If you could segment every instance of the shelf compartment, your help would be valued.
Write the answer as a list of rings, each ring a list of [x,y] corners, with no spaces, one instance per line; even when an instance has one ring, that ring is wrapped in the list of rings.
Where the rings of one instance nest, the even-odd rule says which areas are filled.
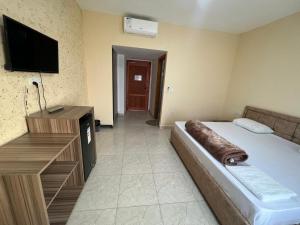
[[[48,209],[48,214],[50,222],[50,225],[61,225],[66,224],[67,221],[71,213],[80,194],[82,190],[83,186],[64,186],[57,196]]]
[[[41,174],[41,178],[44,194],[44,196],[47,208],[49,207],[64,185],[65,184],[72,173],[78,165],[78,161],[55,161]]]

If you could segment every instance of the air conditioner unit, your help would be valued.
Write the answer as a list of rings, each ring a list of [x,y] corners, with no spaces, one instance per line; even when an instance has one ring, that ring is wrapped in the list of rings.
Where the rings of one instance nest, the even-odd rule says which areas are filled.
[[[127,33],[137,34],[142,35],[154,37],[157,35],[158,31],[158,23],[156,22],[145,20],[137,19],[129,17],[124,17],[124,32]]]

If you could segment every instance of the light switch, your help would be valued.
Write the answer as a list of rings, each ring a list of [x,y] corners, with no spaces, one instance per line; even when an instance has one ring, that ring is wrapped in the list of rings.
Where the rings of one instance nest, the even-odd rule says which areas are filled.
[[[168,85],[167,90],[170,94],[171,93],[173,92],[173,88],[169,86]]]

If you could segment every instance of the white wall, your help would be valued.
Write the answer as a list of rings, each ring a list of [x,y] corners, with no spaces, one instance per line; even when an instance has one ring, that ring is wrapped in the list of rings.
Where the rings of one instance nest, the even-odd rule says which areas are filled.
[[[121,54],[117,54],[117,78],[118,96],[118,105],[117,110],[118,114],[124,114],[125,112],[125,70],[126,72],[125,65],[125,56]]]
[[[149,99],[150,97],[149,106],[149,110],[152,116],[154,115],[155,103],[156,84],[157,80],[157,75],[158,63],[158,59],[154,59],[156,60],[152,60],[151,80],[150,90]]]

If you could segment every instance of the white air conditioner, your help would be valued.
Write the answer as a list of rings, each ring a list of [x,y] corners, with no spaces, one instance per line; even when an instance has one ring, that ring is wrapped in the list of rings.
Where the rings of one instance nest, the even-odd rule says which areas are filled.
[[[137,34],[142,35],[154,37],[157,35],[158,31],[158,23],[156,22],[145,20],[137,19],[129,17],[124,17],[124,32],[129,33]]]

